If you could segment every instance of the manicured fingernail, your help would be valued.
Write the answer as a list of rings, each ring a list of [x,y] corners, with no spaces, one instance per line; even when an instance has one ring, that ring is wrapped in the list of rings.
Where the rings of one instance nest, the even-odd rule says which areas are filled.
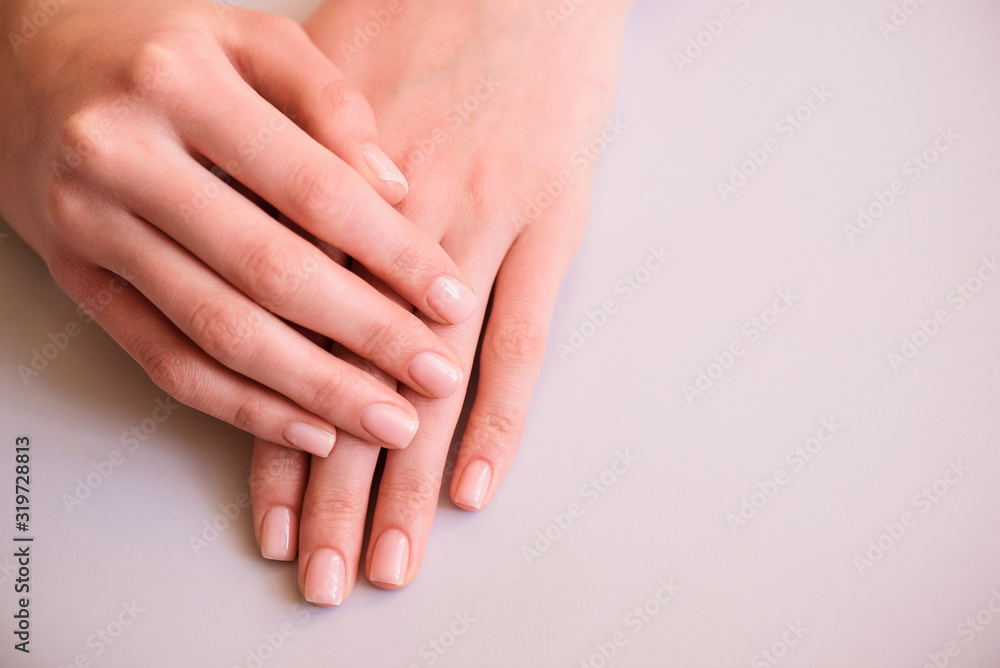
[[[436,353],[426,352],[418,355],[414,358],[409,367],[409,372],[414,381],[436,398],[445,398],[451,396],[458,388],[462,380],[462,372],[450,362]]]
[[[335,444],[335,434],[303,422],[293,422],[286,427],[283,433],[286,440],[294,446],[302,450],[321,457],[327,457]]]
[[[416,432],[418,425],[417,419],[401,409],[395,406],[387,404],[372,404],[363,410],[360,417],[361,424],[370,434],[383,443],[399,448],[404,448],[409,444]]]
[[[375,546],[371,563],[370,580],[375,583],[395,585],[402,585],[405,577],[409,553],[408,541],[404,533],[396,529],[390,529],[383,532],[378,539]]]
[[[475,460],[466,466],[461,476],[454,500],[457,505],[468,510],[477,510],[481,508],[485,500],[490,483],[492,474],[490,465],[484,460]]]
[[[388,156],[375,144],[366,144],[362,150],[367,163],[377,177],[393,190],[394,195],[398,195],[397,200],[402,199],[408,193],[408,184],[403,174]]]
[[[476,308],[477,298],[473,291],[458,279],[448,276],[441,276],[432,286],[428,292],[427,299],[430,306],[439,317],[452,324],[457,324],[466,320]]]
[[[304,581],[304,596],[308,602],[319,605],[333,606],[340,605],[343,601],[345,582],[345,570],[343,561],[338,552],[329,548],[320,548],[313,553],[309,560]]]
[[[264,558],[282,561],[291,561],[294,557],[295,537],[297,522],[291,510],[286,507],[280,506],[271,508],[266,512],[262,523],[261,536],[261,553]]]

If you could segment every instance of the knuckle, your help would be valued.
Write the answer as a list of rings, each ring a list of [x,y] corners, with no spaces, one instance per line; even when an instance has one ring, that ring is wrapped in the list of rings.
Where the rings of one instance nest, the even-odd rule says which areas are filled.
[[[416,284],[422,276],[432,274],[431,269],[419,253],[406,246],[394,251],[385,273],[388,280],[399,284]]]
[[[418,471],[404,470],[395,472],[391,478],[384,476],[380,482],[378,494],[380,502],[385,501],[392,504],[394,514],[402,514],[404,518],[403,525],[412,525],[417,518],[424,516],[428,509],[436,506],[442,480],[442,470],[429,474],[425,474]]]
[[[60,140],[64,164],[70,171],[78,169],[85,174],[102,174],[114,168],[113,161],[118,152],[114,140],[114,118],[110,106],[104,103],[96,103],[74,112],[63,123]]]
[[[369,496],[368,486],[362,485],[356,488],[348,487],[320,492],[309,496],[302,512],[312,521],[322,524],[353,524],[360,517],[364,517],[367,511]]]
[[[44,214],[50,226],[63,243],[75,247],[88,228],[88,221],[92,218],[86,215],[86,203],[75,184],[61,178],[55,178],[44,196],[43,205]]]
[[[500,406],[492,406],[484,411],[474,411],[470,418],[466,429],[466,433],[473,446],[487,459],[493,462],[502,461],[511,448],[518,444],[521,432],[521,422],[513,412]]]
[[[534,321],[528,314],[519,313],[507,317],[487,332],[485,344],[490,351],[505,364],[520,368],[536,365],[542,361],[547,337],[547,332]]]
[[[356,194],[352,188],[337,188],[328,171],[317,165],[306,162],[297,166],[291,174],[287,185],[289,201],[296,202],[305,216],[313,220],[331,219],[335,221],[349,221],[357,211]]]
[[[380,367],[398,364],[398,360],[408,355],[414,348],[415,338],[412,334],[412,327],[423,326],[413,315],[404,314],[403,318],[395,317],[381,318],[372,325],[368,339],[362,344],[359,352],[362,357]]]
[[[248,432],[255,432],[262,423],[267,412],[264,400],[260,396],[252,395],[243,400],[233,411],[229,423],[242,430]]]
[[[297,263],[284,251],[268,245],[261,244],[253,247],[247,254],[241,266],[245,267],[248,294],[257,302],[269,310],[273,311],[295,299],[301,291],[305,281],[307,269],[302,263]]]
[[[189,390],[189,383],[192,374],[190,364],[179,352],[169,347],[150,347],[138,353],[139,362],[146,371],[153,383],[167,394],[184,403]]]
[[[253,494],[263,493],[267,491],[275,491],[279,492],[289,488],[297,489],[305,483],[304,478],[307,472],[309,457],[307,453],[280,446],[268,447],[261,451],[259,440],[255,445],[251,468],[250,485]]]
[[[324,369],[321,382],[311,392],[307,392],[307,396],[312,396],[312,404],[303,407],[314,413],[322,416],[337,414],[342,410],[345,403],[345,397],[353,396],[346,386],[346,379],[341,373]]]
[[[132,58],[128,72],[129,89],[125,92],[122,101],[128,103],[136,103],[148,97],[152,97],[158,100],[168,100],[167,95],[168,83],[183,85],[188,79],[180,74],[180,69],[177,65],[178,58],[174,51],[174,47],[163,40],[147,42],[139,46]]]
[[[260,313],[251,306],[238,303],[213,303],[207,300],[196,307],[189,320],[193,337],[208,354],[228,366],[231,362],[243,358],[253,339],[254,332],[263,319]]]
[[[368,101],[360,91],[344,79],[331,79],[320,90],[321,99],[326,101],[338,112],[342,120],[354,124],[363,124],[374,128],[375,120],[374,113]]]

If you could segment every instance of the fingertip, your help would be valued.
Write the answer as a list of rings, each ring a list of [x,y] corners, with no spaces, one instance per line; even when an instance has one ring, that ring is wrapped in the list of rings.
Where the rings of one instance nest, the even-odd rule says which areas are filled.
[[[426,297],[429,307],[433,310],[433,314],[446,323],[454,325],[464,322],[475,312],[478,305],[478,299],[473,289],[464,282],[453,276],[444,275],[435,280],[428,291]]]
[[[304,422],[293,422],[284,428],[283,435],[288,444],[303,451],[319,457],[327,457],[333,449],[336,439],[336,433]]]
[[[452,498],[455,504],[462,509],[471,511],[480,510],[486,502],[492,479],[492,468],[489,463],[481,459],[476,459],[466,465],[461,474]]]
[[[364,145],[362,152],[365,162],[371,171],[377,182],[376,187],[389,204],[396,205],[405,198],[408,192],[408,183],[404,175],[386,153],[374,143],[369,143]]]

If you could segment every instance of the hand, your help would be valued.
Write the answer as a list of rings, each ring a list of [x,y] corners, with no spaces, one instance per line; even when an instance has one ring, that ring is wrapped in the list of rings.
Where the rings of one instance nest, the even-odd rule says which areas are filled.
[[[549,322],[560,284],[585,226],[594,155],[585,147],[604,133],[612,104],[627,2],[588,3],[556,30],[551,30],[542,9],[486,0],[462,3],[462,10],[408,1],[364,50],[352,41],[376,8],[363,0],[327,3],[306,23],[307,31],[373,104],[387,151],[402,163],[412,188],[399,210],[438,240],[470,278],[478,295],[493,293],[492,310],[482,343],[476,397],[458,454],[449,495],[459,507],[472,510],[489,505],[510,467],[519,443],[529,399],[544,356]],[[299,583],[306,600],[325,605],[338,604],[352,591],[362,559],[369,579],[380,587],[397,588],[409,584],[419,572],[435,512],[444,463],[466,392],[433,402],[405,390],[421,416],[421,428],[409,449],[387,453],[379,488],[367,554],[361,554],[369,490],[379,451],[355,439],[343,438],[329,459],[312,461],[259,440],[255,445],[251,482],[256,532],[265,557],[291,560],[299,549]],[[471,319],[454,327],[430,326],[455,346],[467,368],[473,360],[485,312],[482,302]]]
[[[435,323],[462,322],[476,307],[476,299],[459,269],[432,237],[391,208],[406,194],[407,182],[380,148],[371,107],[293,21],[195,0],[89,0],[84,3],[51,3],[57,10],[40,28],[32,22],[43,13],[34,1],[8,0],[0,10],[0,27],[9,40],[0,51],[0,207],[5,218],[45,260],[56,281],[140,363],[158,385],[179,400],[273,442],[325,456],[333,446],[336,427],[388,447],[406,447],[417,427],[414,407],[388,386],[315,346],[293,326],[318,332],[357,352],[421,395],[445,398],[459,388],[463,368],[458,354],[416,317],[323,254],[310,240],[331,244],[356,258]],[[240,193],[246,187],[285,214],[309,236],[309,240],[274,220]],[[240,182],[231,186],[207,170],[214,163]],[[96,300],[101,293],[117,294],[110,304]]]

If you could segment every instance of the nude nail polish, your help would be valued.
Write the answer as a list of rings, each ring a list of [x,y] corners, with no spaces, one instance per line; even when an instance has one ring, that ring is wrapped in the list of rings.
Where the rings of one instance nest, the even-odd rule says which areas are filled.
[[[427,352],[418,355],[414,358],[409,367],[409,374],[417,384],[436,398],[445,398],[452,395],[459,387],[463,378],[460,370],[443,357],[435,353]]]
[[[404,581],[408,564],[409,548],[408,541],[404,533],[396,529],[388,529],[379,536],[374,549],[370,570],[370,580],[374,583],[394,585],[402,585]]]
[[[366,407],[360,415],[360,421],[365,430],[381,442],[397,448],[404,448],[409,444],[416,432],[418,425],[417,419],[401,409],[395,406],[387,404],[373,404]]]
[[[484,460],[475,460],[466,465],[462,473],[456,492],[454,501],[460,507],[470,510],[477,510],[481,508],[486,498],[492,475],[491,466]]]
[[[408,184],[403,174],[388,156],[376,144],[366,144],[363,149],[363,153],[365,160],[376,176],[391,189],[395,200],[401,200],[408,193]]]
[[[304,581],[304,596],[307,601],[318,605],[335,606],[341,604],[344,596],[345,580],[345,570],[343,560],[338,552],[329,548],[321,548],[314,551],[309,560]]]
[[[449,276],[442,276],[432,285],[427,294],[427,302],[437,315],[448,323],[457,324],[466,320],[476,308],[477,300],[475,293],[459,280]]]
[[[280,506],[271,508],[266,512],[262,522],[261,537],[261,553],[264,558],[281,561],[291,561],[294,557],[294,550],[296,543],[296,533],[297,521],[290,508]]]
[[[284,438],[292,445],[306,452],[322,457],[328,456],[335,443],[335,434],[303,422],[294,422],[285,427],[283,434]]]

